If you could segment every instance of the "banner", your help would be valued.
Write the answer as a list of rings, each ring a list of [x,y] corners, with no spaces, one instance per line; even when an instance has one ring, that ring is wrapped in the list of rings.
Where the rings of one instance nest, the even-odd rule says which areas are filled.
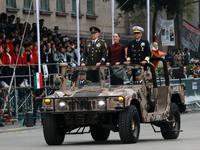
[[[182,44],[186,47],[193,51],[198,52],[199,45],[200,35],[200,31],[196,28],[192,26],[185,21],[183,21],[182,32]]]
[[[161,36],[162,46],[175,46],[175,37],[174,24],[174,20],[164,20],[163,25],[161,31]]]
[[[34,73],[34,89],[39,89],[43,88],[43,86],[42,73],[40,72],[38,73]]]
[[[161,30],[164,22],[164,20],[160,14],[158,14],[157,20],[156,31],[156,35],[159,36]]]

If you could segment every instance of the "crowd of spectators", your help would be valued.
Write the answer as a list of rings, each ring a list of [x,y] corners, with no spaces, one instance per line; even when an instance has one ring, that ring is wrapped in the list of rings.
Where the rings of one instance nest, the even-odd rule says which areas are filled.
[[[29,69],[29,64],[31,68],[31,74],[33,75],[34,72],[38,72],[38,55],[37,30],[37,26],[35,22],[31,24],[27,22],[21,24],[21,20],[18,16],[16,19],[14,15],[9,16],[5,13],[1,13],[0,16],[0,83],[2,81],[8,85],[10,84],[11,78],[15,64],[17,64],[15,74],[18,76],[16,82],[17,86],[20,86],[22,84],[27,86],[28,82],[23,82],[29,80],[28,74],[30,74]],[[71,41],[67,35],[62,36],[59,32],[59,26],[55,26],[53,31],[44,26],[45,19],[39,19],[40,39],[40,58],[41,64],[47,64],[48,68],[48,74],[57,73],[59,69],[57,64],[65,62],[66,63],[73,67],[77,65],[78,53],[76,40]],[[196,66],[200,61],[199,57],[197,56],[190,58],[190,54],[187,48],[185,48],[183,53],[181,53],[180,49],[174,49],[167,52],[165,58],[168,63],[168,67],[185,66],[191,65]],[[80,37],[80,54],[82,58],[84,44],[84,39]],[[187,73],[191,70],[186,67]],[[18,77],[23,75],[27,77]],[[172,74],[172,71],[169,72]]]
[[[170,50],[168,51],[166,56],[165,57],[166,60],[168,65],[170,78],[178,78],[179,71],[175,71],[177,72],[177,77],[175,77],[174,72],[176,72],[170,69],[171,68],[175,68],[179,67],[181,70],[181,77],[184,78],[188,78],[191,74],[191,78],[193,76],[194,78],[199,77],[200,77],[199,67],[200,65],[200,57],[197,55],[196,55],[193,57],[190,56],[190,52],[189,52],[188,48],[185,48],[182,54],[180,49],[176,49]],[[162,75],[162,72],[161,73]],[[196,72],[198,73],[195,73]]]
[[[38,58],[37,27],[36,23],[29,24],[28,22],[22,23],[19,17],[15,18],[14,14],[9,16],[5,13],[1,13],[0,16],[0,76],[0,80],[9,85],[11,77],[13,73],[13,67],[17,63],[15,74],[18,76],[25,75],[28,77],[21,77],[17,78],[16,83],[18,87],[21,84],[26,84],[23,79],[29,80],[29,67],[29,63],[31,67],[31,74],[38,71]],[[72,41],[70,39],[67,35],[62,36],[59,32],[59,26],[55,26],[53,31],[44,26],[45,19],[39,19],[40,39],[40,54],[41,64],[48,64],[48,70],[49,74],[58,72],[58,69],[56,63],[61,63],[65,62],[70,64],[72,66],[77,66],[77,59],[78,53],[76,40]],[[84,39],[80,37],[80,55],[82,56],[84,44]],[[21,50],[20,48],[21,42],[22,43]]]

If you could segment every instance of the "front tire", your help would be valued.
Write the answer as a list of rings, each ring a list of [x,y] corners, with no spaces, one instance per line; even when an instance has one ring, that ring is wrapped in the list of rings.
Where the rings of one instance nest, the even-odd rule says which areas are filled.
[[[64,124],[64,119],[63,115],[58,115],[46,114],[44,115],[43,132],[45,140],[48,145],[61,145],[63,142],[65,137],[65,133],[62,129],[64,128],[65,122]]]
[[[103,128],[99,126],[90,126],[91,135],[94,140],[97,141],[106,141],[108,138],[110,134],[110,130]]]
[[[137,108],[133,105],[130,106],[126,108],[121,112],[120,111],[119,120],[119,134],[122,142],[125,143],[135,143],[137,142],[139,138],[140,128],[140,119],[139,114]]]
[[[177,139],[179,135],[179,132],[177,131],[172,131],[175,130],[180,130],[180,114],[179,109],[176,103],[171,103],[170,112],[170,117],[169,115],[168,120],[172,120],[175,122],[171,122],[163,123],[161,125],[161,132],[164,139]]]

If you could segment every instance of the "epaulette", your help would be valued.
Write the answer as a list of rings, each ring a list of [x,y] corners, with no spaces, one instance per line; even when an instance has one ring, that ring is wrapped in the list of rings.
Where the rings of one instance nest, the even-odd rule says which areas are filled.
[[[99,40],[105,42],[105,40],[101,39]]]
[[[86,81],[90,83],[92,82],[88,80],[87,80]]]
[[[87,40],[85,41],[87,42],[92,40],[93,39],[89,39]]]

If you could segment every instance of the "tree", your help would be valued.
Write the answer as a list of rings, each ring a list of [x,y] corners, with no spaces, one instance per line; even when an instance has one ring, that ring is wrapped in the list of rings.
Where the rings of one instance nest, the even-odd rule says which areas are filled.
[[[188,18],[191,18],[194,13],[193,3],[198,2],[200,1],[190,0],[151,0],[150,3],[151,11],[153,14],[153,19],[152,32],[155,33],[156,21],[157,15],[159,11],[167,10],[167,12],[168,18],[169,18],[177,14],[176,20],[177,18],[178,20],[178,25],[179,23],[179,15],[181,12],[186,13]],[[146,0],[129,0],[125,5],[124,2],[126,1],[122,0],[116,0],[117,4],[118,4],[118,8],[126,14],[126,13],[130,13],[135,14],[136,10],[141,10],[146,8]],[[178,40],[180,44],[180,34],[177,35],[179,36]],[[178,28],[179,32],[180,33],[180,28]]]
[[[116,0],[116,1],[118,5],[118,9],[119,7],[122,12],[123,10],[126,15],[126,13],[135,14],[136,11],[139,15],[142,15],[142,13],[145,17],[144,13],[141,12],[142,9],[143,11],[146,7],[146,0],[130,0],[125,4],[124,5],[124,0]],[[151,10],[153,13],[153,21],[152,32],[155,33],[155,28],[156,18],[159,10],[160,11],[161,11],[166,8],[166,7],[165,3],[166,5],[167,0],[151,0],[150,3]],[[133,17],[131,17],[130,20],[132,20],[131,18]],[[138,13],[139,12],[141,13]]]

